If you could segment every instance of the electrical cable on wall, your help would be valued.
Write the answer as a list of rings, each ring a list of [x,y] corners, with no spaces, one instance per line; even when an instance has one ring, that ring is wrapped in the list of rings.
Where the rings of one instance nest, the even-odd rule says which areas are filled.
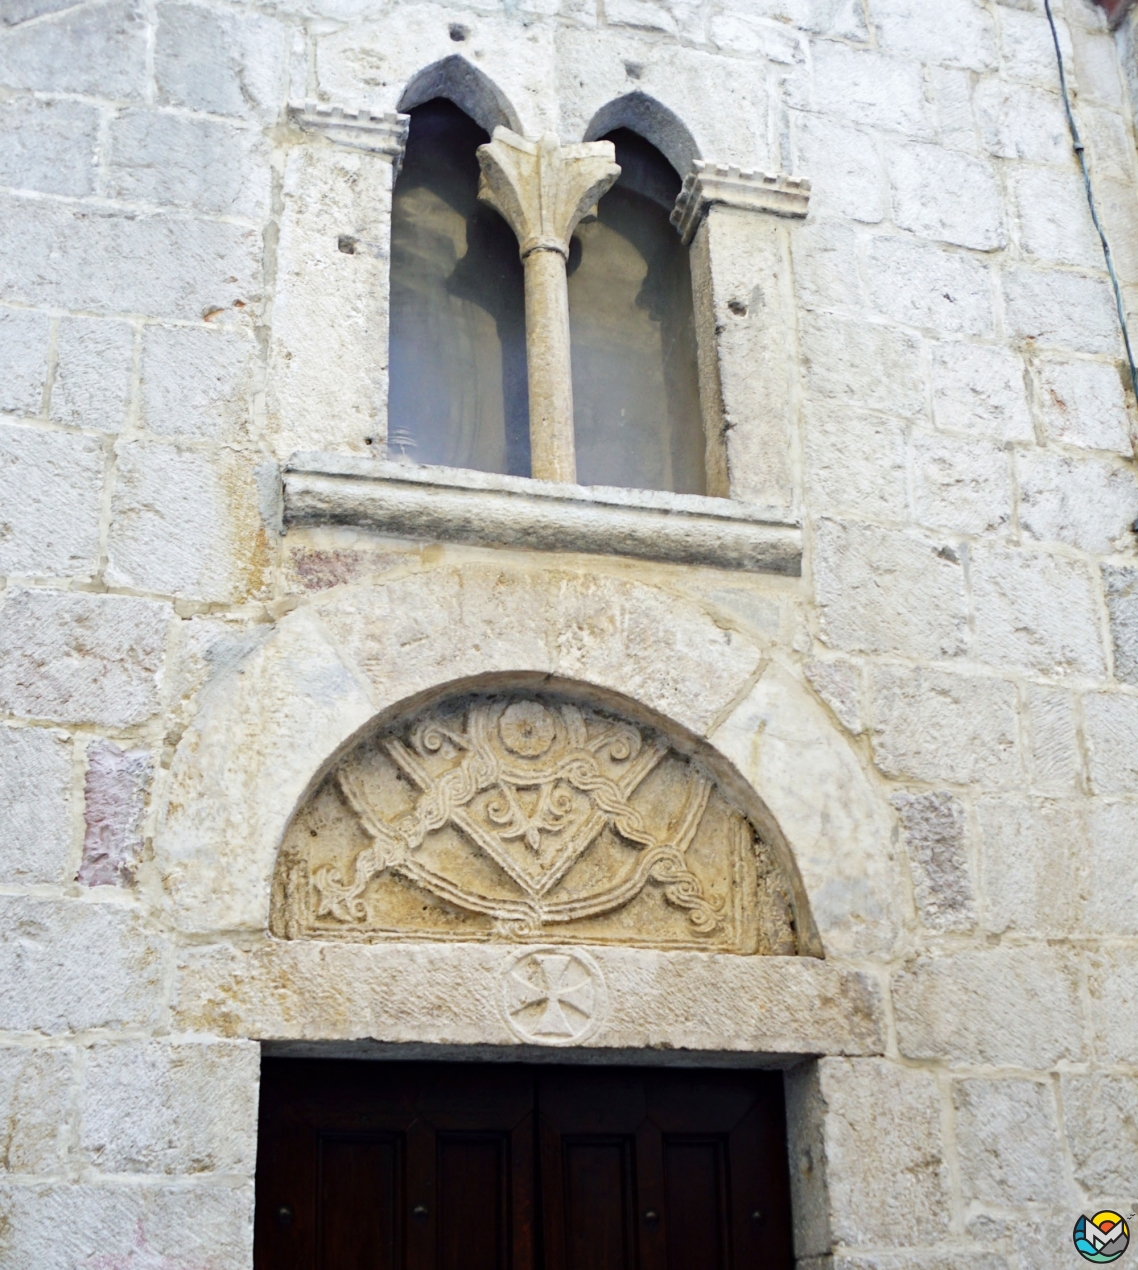
[[[1085,158],[1085,150],[1072,110],[1059,38],[1051,7],[1051,0],[1044,0],[1046,14],[1049,22],[1057,59],[1061,92],[1073,145],[1081,170],[1091,216],[1101,242],[1110,279],[1113,287],[1118,315],[1122,332],[1131,380],[1132,389],[1138,397],[1138,380],[1121,290],[1115,270],[1110,246],[1099,219],[1091,182]],[[1138,533],[1138,521],[1134,527]]]

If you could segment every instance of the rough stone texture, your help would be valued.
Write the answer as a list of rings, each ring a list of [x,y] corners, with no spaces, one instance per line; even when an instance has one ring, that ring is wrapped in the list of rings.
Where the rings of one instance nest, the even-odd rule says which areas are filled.
[[[1066,543],[1090,554],[1107,554],[1130,547],[1134,541],[1132,526],[1138,515],[1138,483],[1133,469],[1097,459],[1078,459],[1065,455],[1023,453],[1017,456],[1017,474],[1020,492],[1019,522],[1027,535],[1037,541]]]
[[[47,355],[50,321],[46,315],[16,309],[0,309],[0,410],[23,415],[37,415],[40,411],[43,389],[47,371]]]
[[[1091,954],[1088,958],[1087,973],[1094,1055],[1099,1062],[1105,1064],[1132,1064],[1134,1055],[1138,1050],[1138,1030],[1135,1007],[1138,1002],[1138,969],[1126,946],[1119,946]]]
[[[134,330],[124,322],[72,318],[60,321],[56,344],[56,365],[51,394],[50,418],[57,423],[116,433],[123,427],[130,399],[133,364]]]
[[[991,332],[993,323],[991,278],[985,265],[973,257],[894,237],[871,239],[866,252],[869,297],[873,308],[893,321],[947,335],[985,335]]]
[[[1025,392],[1025,367],[1015,352],[1002,348],[953,342],[936,344],[932,356],[933,410],[938,427],[946,430],[988,436],[995,442],[1033,440],[1032,425]]]
[[[826,1058],[819,1063],[821,1093],[825,1103],[825,1158],[834,1239],[848,1245],[879,1244],[890,1239],[898,1223],[915,1223],[931,1238],[943,1237],[948,1227],[948,1175],[943,1156],[939,1103],[935,1079],[925,1072],[907,1071],[884,1061]]]
[[[1016,697],[1015,687],[999,679],[983,679],[937,671],[883,666],[871,672],[872,738],[875,763],[888,776],[983,786],[1017,785],[1023,777],[1017,744]]]
[[[205,454],[164,445],[133,443],[120,446],[112,512],[114,522],[108,544],[107,578],[120,586],[216,601],[232,601],[259,588],[262,579],[264,527],[259,514],[257,488],[248,467],[226,452],[212,460]]]
[[[1074,1174],[1077,1184],[1092,1194],[1123,1196],[1130,1195],[1138,1162],[1138,1094],[1133,1077],[1102,1074],[1075,1075],[1062,1075],[1060,1082],[1063,1101],[1065,1129],[1074,1163]]]
[[[978,545],[971,556],[971,577],[975,619],[975,652],[985,661],[995,665],[1023,666],[1047,674],[1083,674],[1101,677],[1105,668],[1092,579],[1086,566],[1079,561],[1045,554]]]
[[[863,730],[861,699],[862,689],[860,670],[855,663],[843,660],[824,661],[815,660],[805,664],[804,669],[807,678],[844,727],[855,736]]]
[[[1027,718],[1030,735],[1030,749],[1033,787],[1049,793],[1073,793],[1081,775],[1081,757],[1077,746],[1073,702],[1070,695],[1062,691],[1031,684],[1027,690]]]
[[[1079,869],[1086,852],[1086,838],[1074,807],[1051,801],[983,798],[976,804],[980,833],[980,873],[986,913],[984,926],[998,935],[1010,931],[1058,938],[1071,933],[1076,922],[1083,882]]]
[[[10,87],[49,92],[87,94],[122,99],[141,98],[145,92],[147,27],[143,5],[137,0],[114,0],[81,8],[8,34],[0,46],[0,83]]]
[[[1138,568],[1130,566],[1118,566],[1102,565],[1102,576],[1110,622],[1110,629],[1113,648],[1113,669],[1115,678],[1133,686],[1138,686]]]
[[[0,1174],[58,1174],[66,1146],[66,1124],[71,1096],[73,1056],[68,1049],[0,1048],[0,1123],[4,1126],[0,1136]]]
[[[964,1063],[1046,1068],[1063,1058],[1078,1061],[1084,1059],[1083,1022],[1076,967],[1060,953],[1044,947],[1005,947],[918,959],[913,966],[894,976],[893,994],[900,1052],[909,1058],[945,1058]]]
[[[159,678],[164,660],[166,631],[170,613],[168,605],[144,599],[9,589],[0,612],[0,708],[20,716],[68,722],[89,722],[121,727],[144,720],[157,709]]]
[[[147,326],[142,339],[140,418],[149,431],[162,436],[221,441],[241,438],[248,429],[251,391],[251,341],[236,332],[203,328]]]
[[[0,573],[55,577],[93,573],[99,549],[99,516],[105,459],[101,444],[97,440],[34,427],[0,424]]]
[[[913,472],[914,510],[921,524],[960,534],[980,535],[1002,531],[1012,518],[1012,493],[1009,455],[999,447],[977,438],[965,441],[931,436],[916,436],[913,440]]]
[[[131,1041],[94,1045],[85,1056],[80,1107],[79,1149],[93,1168],[105,1173],[194,1175],[206,1173],[250,1174],[254,1165],[260,1048],[248,1042],[199,1042],[183,1044],[154,1041]]]
[[[1089,842],[1085,867],[1087,876],[1082,914],[1084,932],[1092,937],[1108,931],[1131,937],[1138,935],[1138,913],[1129,905],[1119,906],[1119,896],[1135,894],[1138,887],[1138,853],[1133,850],[1138,838],[1138,803],[1109,803],[1095,802],[1087,812],[1087,838]],[[1100,885],[1103,878],[1111,879],[1107,886]]]
[[[890,799],[900,815],[903,843],[912,868],[917,906],[923,922],[931,931],[968,930],[974,925],[973,890],[965,847],[965,811],[956,798],[943,790],[920,794],[896,794]]]
[[[163,946],[156,936],[144,930],[136,913],[114,904],[1,896],[0,901],[0,978],[9,987],[0,999],[0,1028],[21,1032],[61,1033],[96,1028],[153,1026],[158,1017],[163,975]]]
[[[1116,354],[1119,342],[1117,314],[1109,284],[1106,280],[1051,270],[1008,269],[1002,275],[1006,316],[1009,327],[1016,336],[1036,341],[1042,346],[1057,346],[1081,352]]]
[[[971,1079],[953,1083],[957,1146],[964,1197],[991,1202],[998,1200],[1010,1205],[1062,1200],[1064,1193],[1060,1164],[1061,1154],[1052,1090],[1048,1085],[1020,1080],[989,1080]]]
[[[78,881],[85,886],[119,885],[132,879],[142,850],[142,820],[145,810],[145,798],[152,775],[150,756],[146,751],[124,751],[112,742],[96,741],[88,746],[84,799],[85,832]]]
[[[922,414],[925,404],[925,394],[920,365],[920,345],[915,336],[880,325],[831,316],[802,314],[800,318],[800,335],[805,385],[810,392],[848,406],[866,407],[908,417]],[[867,377],[862,369],[867,366],[876,367],[876,374]]]
[[[98,111],[78,102],[14,98],[0,104],[0,186],[78,197],[92,193],[95,174],[94,156],[99,118]]]
[[[808,403],[803,411],[807,465],[806,483],[812,506],[825,515],[872,516],[892,521],[904,521],[907,517],[907,452],[905,426],[902,422],[851,409],[835,409],[831,403]]]
[[[1115,364],[1092,361],[1061,361],[1047,359],[1036,363],[1039,380],[1042,424],[1049,439],[1087,448],[1112,450],[1129,457],[1133,448],[1122,373]]]
[[[817,529],[815,583],[823,637],[830,646],[849,652],[890,653],[938,659],[958,655],[964,651],[967,617],[962,564],[958,555],[951,549],[919,536],[864,526],[824,520]]]
[[[1112,795],[1133,795],[1138,793],[1138,697],[1095,693],[1086,695],[1083,705],[1091,782],[1097,792]]]
[[[910,145],[893,151],[889,158],[893,216],[896,224],[921,236],[960,246],[987,251],[1004,246],[1006,235],[996,174],[989,163],[938,147]]]
[[[72,846],[71,809],[72,759],[70,742],[64,735],[54,731],[0,727],[0,881],[45,883],[61,881]]]

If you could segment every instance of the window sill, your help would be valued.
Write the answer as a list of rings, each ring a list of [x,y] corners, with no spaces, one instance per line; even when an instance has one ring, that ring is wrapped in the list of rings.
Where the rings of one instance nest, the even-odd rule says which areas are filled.
[[[598,486],[584,487],[481,472],[310,452],[295,454],[283,468],[285,526],[349,525],[406,538],[539,550],[627,556],[647,560],[796,576],[801,573],[802,537],[800,525],[771,509],[727,499]]]

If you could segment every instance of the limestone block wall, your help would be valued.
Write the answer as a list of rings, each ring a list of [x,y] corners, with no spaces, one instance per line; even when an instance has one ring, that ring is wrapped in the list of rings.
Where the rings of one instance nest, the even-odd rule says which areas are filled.
[[[209,703],[229,700],[287,621],[347,595],[500,573],[502,586],[635,597],[563,609],[565,628],[543,634],[553,666],[602,664],[610,646],[656,638],[674,609],[697,610],[756,666],[773,663],[811,699],[839,769],[876,809],[860,823],[898,879],[888,912],[875,912],[847,872],[816,893],[873,929],[825,948],[836,969],[860,974],[877,1020],[859,1049],[802,1061],[788,1076],[799,1257],[855,1270],[1043,1270],[1071,1265],[1070,1229],[1080,1210],[1133,1209],[1138,1175],[1138,543],[1135,426],[1112,297],[1069,143],[1042,0],[311,0],[3,0],[0,30],[0,1267],[246,1270],[250,1267],[259,1037],[297,1023],[286,986],[264,980],[265,1023],[186,1001],[187,966],[261,946],[256,931],[197,933],[178,922],[156,844]],[[635,90],[657,98],[685,122],[705,159],[810,177],[810,216],[788,231],[792,434],[778,479],[805,527],[804,576],[787,578],[592,557],[427,545],[344,529],[281,530],[279,465],[295,447],[363,452],[384,414],[384,224],[364,252],[335,258],[355,281],[313,267],[311,311],[275,304],[305,139],[287,108],[306,99],[391,112],[413,74],[453,53],[485,71],[526,131],[579,140],[602,105]],[[1138,330],[1138,218],[1130,27],[1115,40],[1090,0],[1053,2],[1104,225]],[[766,739],[762,701],[731,725],[738,763],[778,744],[775,772],[811,848],[813,766],[791,728]],[[390,169],[354,181],[351,160],[324,163],[329,241],[381,206]],[[340,679],[294,659],[330,747],[339,744],[338,692],[367,718],[366,645]],[[312,411],[324,389],[281,366],[285,337],[330,350],[327,420]],[[419,686],[454,672],[446,628],[406,636]],[[733,386],[733,427],[761,434],[766,399],[742,366]],[[488,659],[530,656],[517,624],[494,632]],[[762,289],[727,304],[723,322],[758,323]],[[322,964],[325,1013],[343,1005],[336,973]],[[313,754],[288,773],[296,789],[331,755]]]

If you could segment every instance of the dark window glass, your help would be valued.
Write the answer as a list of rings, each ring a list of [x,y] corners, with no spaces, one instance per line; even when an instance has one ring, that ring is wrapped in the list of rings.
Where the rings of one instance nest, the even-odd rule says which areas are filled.
[[[689,260],[669,217],[681,184],[679,176],[657,149],[630,130],[618,129],[604,138],[614,142],[622,176],[599,203],[597,219],[579,226],[570,255],[569,297],[578,482],[694,493],[705,493],[704,440],[699,406],[698,375]]]
[[[475,149],[490,138],[470,117],[446,99],[435,99],[413,109],[404,163],[394,191],[392,215],[389,429],[389,455],[424,463],[530,475],[526,374],[523,272],[515,236],[498,213],[477,203],[479,168]]]

